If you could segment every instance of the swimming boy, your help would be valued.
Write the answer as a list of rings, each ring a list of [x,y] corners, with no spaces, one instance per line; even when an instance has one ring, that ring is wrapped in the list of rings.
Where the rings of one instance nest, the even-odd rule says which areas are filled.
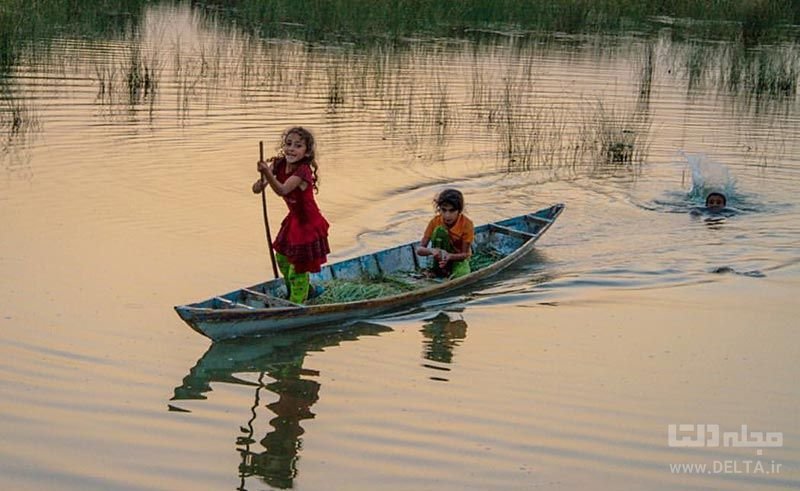
[[[707,195],[706,200],[706,207],[711,211],[718,211],[724,209],[726,206],[726,199],[725,195],[719,192],[712,192]]]

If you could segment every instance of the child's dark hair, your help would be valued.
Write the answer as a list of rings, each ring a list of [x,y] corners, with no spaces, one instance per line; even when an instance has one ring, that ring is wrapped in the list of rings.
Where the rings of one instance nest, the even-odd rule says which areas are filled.
[[[727,205],[727,200],[726,196],[722,193],[718,192],[710,192],[706,197],[706,206],[708,206],[709,202],[712,197],[718,197],[722,199],[722,205],[725,206]]]
[[[459,212],[463,212],[464,208],[464,199],[462,193],[455,189],[449,188],[442,191],[435,197],[434,202],[436,208],[438,209],[445,205],[449,205]]]
[[[319,177],[318,172],[318,164],[316,160],[316,146],[313,134],[306,128],[299,126],[289,128],[283,132],[279,148],[282,148],[287,137],[292,134],[295,134],[301,138],[306,144],[308,156],[305,160],[311,167],[314,179],[313,186],[315,192],[318,192]]]

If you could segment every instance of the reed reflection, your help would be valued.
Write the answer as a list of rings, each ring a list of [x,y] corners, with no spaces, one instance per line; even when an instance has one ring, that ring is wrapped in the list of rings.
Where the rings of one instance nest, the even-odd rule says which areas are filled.
[[[303,366],[307,352],[320,351],[363,336],[390,332],[391,328],[376,324],[360,323],[345,331],[327,329],[303,330],[268,337],[216,343],[202,356],[184,379],[182,384],[174,389],[173,401],[206,399],[214,383],[225,383],[254,388],[254,393],[250,419],[240,427],[240,433],[236,438],[236,450],[241,456],[238,472],[240,480],[239,490],[246,490],[248,478],[257,477],[273,488],[282,489],[292,488],[299,471],[297,466],[303,445],[302,436],[305,432],[300,422],[316,417],[311,407],[318,401],[321,385],[316,379],[319,375],[318,371]],[[274,414],[269,420],[270,429],[260,440],[257,425],[259,411],[264,406]],[[191,412],[174,404],[169,404],[170,411]],[[248,379],[246,374],[258,374],[255,381]]]
[[[688,37],[647,34],[641,43],[620,39],[543,35],[447,27],[453,38],[425,37],[412,41],[373,36],[374,15],[347,28],[358,40],[347,44],[329,30],[329,16],[312,7],[302,24],[274,22],[273,10],[261,8],[211,9],[204,3],[170,4],[129,0],[125,17],[109,16],[105,7],[88,7],[68,23],[58,2],[44,2],[0,12],[0,52],[0,121],[0,153],[10,154],[25,143],[23,132],[38,133],[52,115],[47,101],[65,96],[54,88],[45,93],[35,80],[89,81],[96,91],[93,114],[77,112],[87,106],[71,93],[72,120],[102,119],[132,130],[191,126],[213,116],[213,123],[249,128],[248,116],[266,111],[276,120],[298,112],[293,101],[308,101],[303,111],[338,127],[365,121],[384,125],[382,140],[399,147],[410,162],[443,163],[471,147],[472,154],[493,153],[500,168],[513,173],[545,168],[569,179],[584,173],[605,176],[612,167],[634,170],[647,160],[651,140],[660,136],[651,131],[651,100],[655,86],[684,85],[688,101],[715,91],[743,116],[788,115],[796,111],[800,48],[790,35],[754,48],[740,34],[712,41],[698,34]],[[567,62],[586,55],[602,66],[607,60],[624,60],[636,68],[631,83],[620,96],[597,99],[577,93],[554,98],[544,67],[551,61]],[[780,161],[783,155],[772,150],[778,142],[748,135],[747,148],[763,148],[765,162]],[[780,15],[757,24],[749,23],[747,39],[760,39],[757,33],[785,23]],[[453,78],[441,67],[450,67],[466,75]],[[92,44],[75,43],[70,36],[92,40]],[[529,5],[515,14],[529,19]],[[753,12],[742,11],[735,14],[746,20]],[[448,25],[437,16],[436,29]],[[41,41],[48,49],[29,48]],[[39,9],[41,15],[26,15],[30,9]],[[69,30],[55,29],[63,21]]]
[[[30,167],[29,157],[25,151],[34,135],[40,128],[39,117],[35,107],[30,101],[30,95],[22,92],[22,88],[15,84],[10,68],[0,61],[0,161],[8,174],[27,180],[32,179],[32,171]]]
[[[452,319],[447,314],[441,313],[424,324],[420,331],[423,335],[423,358],[435,363],[423,363],[423,366],[442,374],[451,371],[449,367],[441,365],[448,365],[452,363],[455,350],[466,337],[467,323],[462,319]],[[450,381],[438,374],[429,378],[436,381]]]

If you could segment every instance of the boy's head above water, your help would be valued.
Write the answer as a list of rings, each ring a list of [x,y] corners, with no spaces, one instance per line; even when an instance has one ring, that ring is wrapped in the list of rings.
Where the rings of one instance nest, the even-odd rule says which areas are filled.
[[[726,207],[726,197],[722,193],[716,192],[712,192],[707,195],[705,204],[708,209],[713,210],[720,210]]]

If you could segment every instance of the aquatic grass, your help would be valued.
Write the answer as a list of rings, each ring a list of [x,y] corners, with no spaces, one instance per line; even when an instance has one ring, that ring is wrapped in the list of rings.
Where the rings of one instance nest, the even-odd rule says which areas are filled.
[[[535,86],[537,75],[537,57],[527,51],[507,60],[501,59],[490,64],[491,69],[503,74],[499,83],[486,76],[483,67],[473,67],[469,90],[475,118],[495,134],[497,160],[506,172],[525,172],[535,170],[549,170],[556,174],[573,173],[605,163],[631,163],[644,159],[647,148],[649,101],[655,70],[655,46],[649,41],[642,51],[639,86],[634,108],[631,113],[617,114],[601,103],[594,104],[583,102],[576,105],[564,102],[552,102],[539,96]],[[520,47],[508,46],[514,50],[532,48],[528,43],[515,42]],[[519,59],[527,60],[520,64]]]
[[[615,107],[608,107],[599,99],[594,104],[586,103],[576,110],[560,106],[539,107],[536,111],[528,111],[524,118],[514,121],[503,129],[503,140],[501,144],[501,154],[505,160],[506,170],[510,172],[529,171],[535,169],[576,172],[587,168],[590,172],[610,166],[617,168],[632,168],[645,161],[649,148],[650,121],[646,107],[639,102],[633,110],[626,111]]]
[[[396,65],[396,70],[389,76],[385,87],[379,91],[387,95],[386,100],[381,101],[381,105],[386,114],[384,130],[388,138],[402,140],[409,154],[426,161],[439,161],[443,159],[450,136],[459,124],[459,110],[451,100],[449,79],[441,74],[437,66],[423,67],[410,76],[406,67],[406,63],[421,63],[427,58],[412,52],[408,57]]]
[[[487,122],[497,135],[497,154],[507,172],[522,172],[545,168],[555,170],[568,168],[575,169],[584,161],[589,146],[580,138],[586,131],[577,131],[572,127],[576,119],[567,106],[532,100],[535,91],[529,86],[533,84],[533,74],[526,69],[515,78],[510,75],[506,77],[500,94],[493,92],[489,95],[495,99]],[[519,90],[527,84],[526,90]]]
[[[548,118],[549,112],[545,106],[536,103],[531,99],[534,92],[531,88],[535,82],[535,73],[532,60],[521,66],[516,66],[509,60],[504,60],[502,83],[500,87],[472,88],[473,95],[482,98],[475,105],[485,111],[486,123],[497,132],[497,149],[499,157],[507,163],[509,171],[529,170],[533,167],[552,163],[548,157],[552,155],[541,145],[553,142],[559,142],[561,125]],[[472,84],[483,84],[483,73],[475,73],[472,79]]]
[[[72,36],[84,39],[105,39],[118,36],[132,25],[137,24],[145,7],[153,3],[149,0],[104,0],[100,2],[82,2],[78,0],[42,0],[38,1],[18,0],[3,0],[0,4],[0,37],[11,36],[10,44],[16,47],[22,46],[28,43],[54,39],[67,33]]]
[[[796,140],[790,137],[792,130],[791,123],[786,123],[787,119],[781,118],[773,118],[769,125],[765,125],[764,131],[754,132],[749,128],[744,126],[740,129],[739,141],[737,146],[742,149],[744,162],[757,167],[765,168],[775,165],[780,165],[786,162],[787,157],[796,154]]]
[[[17,158],[17,150],[25,146],[26,142],[30,139],[41,126],[39,116],[33,102],[33,98],[21,96],[13,85],[8,84],[5,78],[0,75],[0,159],[7,171],[19,178],[30,179],[34,175],[29,160],[24,158]]]
[[[138,34],[133,34],[128,40],[125,49],[120,52],[111,49],[106,60],[95,61],[93,78],[97,86],[97,100],[104,104],[113,105],[117,101],[125,100],[130,107],[136,106],[146,101],[153,103],[158,89],[162,68],[158,52],[150,49],[146,56]]]
[[[741,45],[730,45],[725,48],[724,58],[725,62],[720,63],[720,71],[719,78],[722,82],[721,84],[729,94],[737,94],[744,89],[746,68],[748,64],[748,51]]]
[[[688,42],[686,49],[687,52],[684,61],[684,68],[687,80],[687,91],[691,93],[701,88],[705,87],[706,76],[708,72],[708,67],[709,63],[713,63],[715,59],[713,57],[715,50],[702,42],[693,40]]]
[[[666,16],[677,19],[685,18],[703,22],[678,23],[675,27],[685,26],[692,35],[724,36],[758,42],[774,31],[800,20],[800,5],[790,0],[717,0],[713,2],[697,2],[686,0],[662,0],[658,2],[643,0],[553,0],[546,2],[521,2],[514,0],[463,0],[456,2],[442,2],[430,0],[379,2],[364,0],[275,0],[268,2],[257,0],[212,0],[205,3],[209,8],[267,37],[293,37],[305,39],[336,41],[394,40],[417,36],[466,36],[486,30],[582,33],[611,32],[625,29],[654,30],[653,18]]]
[[[716,0],[712,2],[698,2],[690,0],[670,0],[658,2],[651,2],[652,5],[646,8],[648,18],[654,16],[665,16],[671,28],[674,40],[683,39],[725,40],[752,45],[766,43],[789,36],[793,26],[800,20],[800,4],[792,0]],[[661,17],[656,22],[664,21]]]
[[[4,93],[0,98],[0,127],[10,134],[19,134],[25,127],[29,125],[31,120],[27,116],[28,112],[25,106],[21,103],[20,98]]]
[[[400,272],[389,275],[383,275],[350,280],[335,279],[319,282],[324,289],[322,294],[308,301],[308,305],[317,305],[360,301],[407,293],[423,287],[430,286],[432,280],[427,278],[427,272]],[[476,251],[470,258],[470,267],[473,272],[487,267],[503,258],[502,254],[490,248],[483,248]]]
[[[619,32],[634,29],[641,32],[654,32],[662,27],[663,18],[672,18],[672,30],[686,30],[693,36],[743,40],[748,45],[774,40],[776,35],[785,37],[788,26],[800,24],[800,3],[793,0],[716,0],[710,3],[687,0],[551,0],[547,2],[520,2],[516,0],[462,0],[455,2],[428,0],[401,0],[389,2],[366,0],[208,0],[190,3],[192,9],[262,38],[298,39],[306,41],[373,43],[395,42],[414,37],[438,38],[443,37],[467,38],[489,32],[501,32],[527,35],[558,32],[575,33]],[[150,0],[105,0],[101,2],[80,2],[76,0],[47,0],[32,2],[24,0],[4,0],[0,5],[0,66],[13,60],[16,47],[31,41],[56,38],[65,34],[86,39],[109,39],[139,23],[147,9],[159,4]]]
[[[106,100],[112,98],[116,76],[116,71],[114,67],[104,63],[96,63],[94,66],[95,76],[95,80],[98,86],[98,99],[105,101]]]
[[[787,21],[794,23],[798,21],[797,10],[800,5],[795,1],[757,0],[753,1],[740,2],[737,17],[740,21],[742,41],[747,45],[752,45],[769,39],[776,28],[784,26]]]
[[[632,118],[624,115],[599,115],[577,123],[567,107],[538,100],[532,88],[536,78],[535,45],[524,30],[524,16],[519,7],[503,1],[496,4],[510,8],[502,16],[496,5],[476,0],[466,0],[459,5],[432,5],[427,2],[397,2],[393,8],[379,4],[370,6],[376,13],[364,14],[364,22],[376,22],[382,9],[395,8],[405,11],[446,13],[452,16],[437,18],[430,32],[447,32],[456,37],[465,37],[474,26],[496,26],[498,34],[483,44],[468,43],[476,52],[496,45],[498,53],[508,53],[508,59],[495,66],[474,68],[470,87],[473,108],[458,105],[460,85],[440,67],[442,41],[425,42],[403,38],[367,46],[337,42],[328,59],[318,66],[320,45],[279,39],[262,40],[251,31],[244,33],[230,26],[240,49],[234,53],[223,50],[224,43],[201,41],[196,49],[166,46],[177,54],[173,64],[179,112],[185,115],[199,90],[211,90],[203,83],[221,74],[220,60],[230,55],[240,60],[235,72],[245,88],[256,84],[269,85],[326,100],[331,111],[360,104],[368,112],[372,103],[386,111],[385,127],[412,149],[441,153],[427,156],[434,160],[444,157],[444,145],[469,110],[487,125],[497,143],[497,153],[511,171],[541,167],[576,167],[591,153],[597,161],[624,162],[636,159],[636,149],[647,145],[631,134],[640,135],[641,115],[646,113],[658,61],[652,38],[645,34],[641,58],[637,99],[640,120],[626,129],[609,130],[605,121]],[[136,40],[135,28],[129,25],[124,40],[132,45],[119,66],[111,68],[99,66],[95,73],[101,97],[114,91],[134,105],[153,100],[160,87],[161,62],[156,48],[142,44]],[[752,54],[738,60],[738,86],[759,98],[795,97],[797,80],[796,55],[765,55],[762,61]],[[717,48],[694,41],[680,59],[691,88],[700,87],[713,81],[713,70]],[[577,1],[568,5],[556,0],[546,7],[566,18],[567,9],[574,9],[574,19],[592,16],[601,23],[627,9],[627,3]],[[325,8],[329,14],[341,17],[337,22],[356,22],[345,18],[349,7],[365,5],[353,0],[330,0]],[[214,34],[222,22],[220,12],[206,17],[199,8],[190,11],[194,21]],[[307,21],[291,23],[288,19],[281,20],[286,30],[324,29]],[[262,9],[287,9],[280,14],[288,16],[299,8],[277,0]],[[407,33],[414,20],[389,19],[397,33]],[[348,58],[364,56],[371,60],[369,68]],[[435,60],[426,74],[417,64],[430,59]],[[286,57],[297,59],[302,66],[285,67]],[[242,90],[242,97],[251,97],[254,91]],[[774,46],[751,51],[773,52]],[[153,24],[153,15],[147,15],[145,25]],[[584,46],[586,40],[576,40],[575,47]],[[312,9],[317,3],[298,2]],[[604,126],[607,131],[598,130],[592,126]]]
[[[25,135],[39,127],[39,119],[31,98],[21,96],[15,92],[15,88],[4,81],[0,79],[0,126],[5,134],[9,136],[9,139]]]
[[[134,39],[130,46],[131,46],[128,59],[128,63],[123,67],[124,79],[124,83],[128,93],[131,105],[138,104],[141,100],[153,95],[157,86],[156,72],[158,68],[149,60],[145,60],[142,55],[140,43]]]
[[[5,7],[0,7],[0,78],[8,73],[17,60],[19,49],[21,33],[18,31],[19,25],[9,11]]]
[[[585,137],[589,145],[591,159],[594,164],[600,165],[615,164],[636,164],[644,161],[649,148],[649,139],[650,121],[648,113],[641,113],[635,110],[627,112],[616,108],[609,108],[598,99],[589,115],[588,124],[583,127],[590,132]]]
[[[374,100],[381,101],[386,100],[393,82],[395,82],[400,72],[400,68],[394,67],[390,60],[400,57],[400,51],[393,45],[380,45],[360,53],[364,55],[362,63],[352,63],[351,66],[358,66],[362,69],[356,73],[353,79],[358,88],[358,92],[365,96],[371,95]]]
[[[345,100],[345,75],[342,74],[339,64],[335,62],[327,64],[325,70],[327,81],[327,94],[326,99],[329,111],[335,111],[337,107],[343,104]]]
[[[643,46],[642,56],[640,57],[639,80],[638,103],[640,111],[644,111],[649,109],[650,101],[652,92],[653,80],[656,68],[655,42],[651,41],[646,41]]]
[[[762,107],[789,102],[797,96],[798,77],[800,77],[800,49],[796,43],[783,43],[778,45],[751,47],[741,42],[725,43],[710,43],[699,40],[692,40],[685,43],[671,43],[668,56],[672,64],[671,73],[675,73],[686,80],[687,90],[690,94],[700,94],[712,89],[725,96],[737,96],[737,104],[744,102],[745,107]]]
[[[433,89],[431,93],[427,95],[427,104],[424,105],[425,109],[423,120],[426,126],[432,129],[437,143],[442,144],[444,143],[449,130],[451,130],[456,122],[454,114],[453,106],[450,101],[449,88],[448,84],[440,74],[436,73],[433,83]]]
[[[395,278],[387,276],[372,278],[365,278],[357,280],[348,280],[336,279],[320,282],[324,290],[321,295],[308,301],[308,305],[315,305],[350,302],[366,300],[405,293],[414,290],[416,286]]]
[[[604,165],[629,166],[643,162],[647,154],[650,128],[649,102],[654,66],[652,48],[646,48],[637,99],[633,109],[627,110],[608,106],[601,101],[580,104],[577,109],[567,106],[534,101],[531,97],[537,92],[530,87],[533,82],[533,75],[523,70],[515,76],[508,72],[503,82],[503,89],[499,93],[485,88],[472,90],[472,94],[479,94],[482,99],[493,98],[494,109],[488,111],[488,123],[497,133],[497,153],[507,172],[522,172],[540,169],[576,171],[587,166],[591,169]],[[473,74],[473,80],[480,81],[480,77]],[[519,90],[527,84],[526,90]]]
[[[527,171],[537,168],[547,168],[554,169],[563,165],[571,147],[571,143],[567,137],[568,118],[565,111],[557,106],[549,105],[535,105],[527,107],[524,114],[514,114],[510,117],[507,111],[500,126],[499,153],[506,166],[506,170],[512,172]]]
[[[500,144],[499,149],[501,156],[511,164],[517,164],[525,168],[529,167],[536,135],[537,126],[534,118],[526,117],[520,114],[525,106],[523,99],[525,92],[518,90],[511,76],[508,74],[503,77],[504,87],[497,109],[493,112],[495,116],[490,119],[490,123],[495,117],[498,123]]]
[[[474,251],[469,260],[470,266],[470,270],[474,272],[487,267],[502,259],[505,256],[490,247],[484,247]]]
[[[798,75],[800,71],[800,57],[797,51],[781,50],[758,50],[746,76],[748,86],[752,88],[753,93],[760,95],[766,95],[778,97],[789,97],[797,94]]]

